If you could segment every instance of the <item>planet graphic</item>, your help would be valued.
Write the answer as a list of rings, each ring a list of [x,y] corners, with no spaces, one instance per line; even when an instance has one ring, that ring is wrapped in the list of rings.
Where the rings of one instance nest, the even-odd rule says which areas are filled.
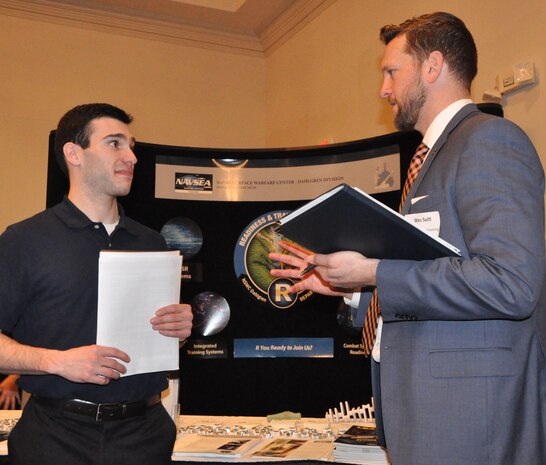
[[[161,229],[161,234],[165,239],[168,246],[173,249],[177,249],[181,251],[184,259],[189,259],[196,255],[201,249],[203,242],[203,235],[201,229],[195,221],[185,217],[174,217],[166,222]]]
[[[193,325],[192,334],[202,336],[209,336],[214,335],[222,331],[228,325],[230,318],[230,309],[226,299],[217,293],[210,291],[205,291],[194,296],[190,303],[192,307],[193,317]]]

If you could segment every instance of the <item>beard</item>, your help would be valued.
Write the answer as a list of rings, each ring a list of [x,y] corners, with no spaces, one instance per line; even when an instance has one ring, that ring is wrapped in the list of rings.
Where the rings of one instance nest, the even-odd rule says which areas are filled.
[[[422,82],[422,78],[420,76],[414,88],[407,93],[404,101],[398,102],[399,111],[395,117],[394,122],[396,128],[401,131],[409,131],[414,130],[419,118],[422,109],[427,99],[426,92]]]

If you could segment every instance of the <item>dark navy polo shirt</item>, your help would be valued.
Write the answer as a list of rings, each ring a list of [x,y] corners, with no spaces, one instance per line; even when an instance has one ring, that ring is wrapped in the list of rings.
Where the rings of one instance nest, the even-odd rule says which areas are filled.
[[[61,203],[30,218],[7,228],[0,238],[0,329],[22,344],[52,349],[64,350],[96,343],[99,251],[107,249],[120,250],[166,250],[165,241],[159,233],[132,220],[125,216],[120,205],[120,221],[113,233],[109,236],[102,224],[93,222],[66,198]],[[104,386],[72,382],[55,375],[22,375],[18,384],[26,391],[43,397],[60,398],[77,398],[94,402],[114,402],[143,400],[167,388],[167,378],[164,372],[123,377]]]

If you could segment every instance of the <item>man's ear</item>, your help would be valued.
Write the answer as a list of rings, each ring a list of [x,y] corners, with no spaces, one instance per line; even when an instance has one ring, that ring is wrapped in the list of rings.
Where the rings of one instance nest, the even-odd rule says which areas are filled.
[[[443,69],[445,64],[443,54],[438,51],[434,51],[429,54],[428,58],[424,61],[423,66],[424,75],[425,79],[428,83],[432,83],[436,81],[440,75]]]
[[[72,142],[67,142],[63,147],[63,152],[67,165],[72,166],[79,166],[81,162],[81,147],[76,144]]]

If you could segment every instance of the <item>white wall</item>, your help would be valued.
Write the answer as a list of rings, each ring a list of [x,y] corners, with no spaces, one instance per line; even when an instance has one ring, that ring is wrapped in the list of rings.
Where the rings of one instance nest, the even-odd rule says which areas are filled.
[[[265,139],[265,65],[262,57],[253,57],[189,47],[13,17],[0,15],[0,84],[0,231],[10,224],[45,208],[48,137],[61,115],[70,108],[81,103],[104,101],[118,105],[134,115],[133,132],[140,141],[176,145],[219,147],[262,147]]]

